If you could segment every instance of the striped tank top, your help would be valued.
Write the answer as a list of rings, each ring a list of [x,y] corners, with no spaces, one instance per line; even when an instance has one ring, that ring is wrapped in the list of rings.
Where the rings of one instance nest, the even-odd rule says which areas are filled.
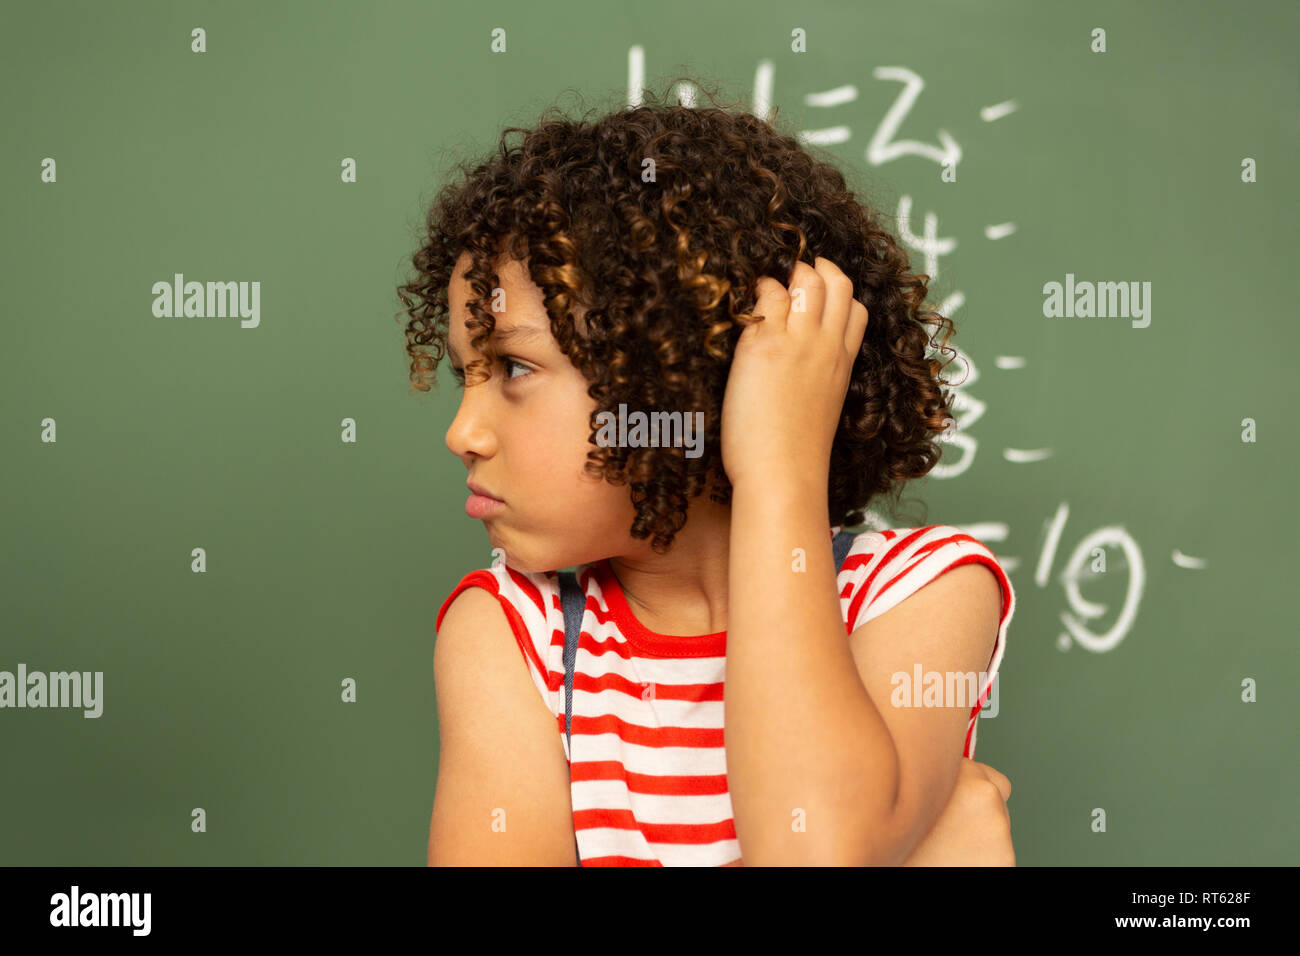
[[[565,739],[564,623],[557,572],[523,573],[503,565],[467,573],[440,606],[436,627],[454,598],[467,587],[484,587],[499,600],[534,684],[554,719],[570,768],[573,823],[583,866],[720,866],[741,857],[726,780],[723,713],[726,632],[687,637],[664,635],[647,630],[635,617],[609,564],[603,560],[575,569],[586,600],[573,681],[572,754]],[[1000,665],[1015,601],[1009,578],[988,547],[951,525],[860,532],[856,537],[837,579],[846,635],[893,607],[947,570],[971,562],[985,563],[997,577],[1002,593],[1002,611],[996,644],[968,724],[963,756],[974,756],[978,717]]]

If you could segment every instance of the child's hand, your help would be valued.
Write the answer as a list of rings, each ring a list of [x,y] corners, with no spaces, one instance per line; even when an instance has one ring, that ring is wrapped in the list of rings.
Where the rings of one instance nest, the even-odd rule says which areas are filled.
[[[831,449],[847,393],[852,367],[861,347],[868,318],[867,308],[853,298],[852,281],[829,260],[817,257],[815,269],[801,261],[794,268],[789,291],[768,275],[758,279],[755,313],[764,319],[746,328],[738,340],[724,396],[721,447],[723,467],[733,487],[743,481],[792,479],[811,489],[826,489]]]
[[[934,826],[899,866],[1015,866],[1015,856],[1010,830],[1010,817],[1006,805],[1012,788],[1008,778],[993,768],[969,758],[962,758],[953,793]]]

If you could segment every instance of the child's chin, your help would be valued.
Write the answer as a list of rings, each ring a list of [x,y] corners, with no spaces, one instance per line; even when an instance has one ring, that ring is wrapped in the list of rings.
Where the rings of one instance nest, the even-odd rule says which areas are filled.
[[[530,560],[522,556],[507,555],[504,563],[514,571],[524,574],[545,574],[559,571],[572,566],[572,563],[556,565],[557,558],[535,558]]]
[[[518,538],[514,539],[514,547],[509,546],[489,527],[489,539],[495,555],[501,555],[500,562],[515,571],[524,574],[544,574],[569,568],[581,563],[588,563],[596,559],[594,554],[583,561],[569,560],[575,558],[575,549],[571,546],[559,550],[545,547],[538,548],[520,548]]]
[[[534,558],[507,551],[504,556],[502,563],[518,573],[527,574],[543,573],[553,569],[541,561]]]

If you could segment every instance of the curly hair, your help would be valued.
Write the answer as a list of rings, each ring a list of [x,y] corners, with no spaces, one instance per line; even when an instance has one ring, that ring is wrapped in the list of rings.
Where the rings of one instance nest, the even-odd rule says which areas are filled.
[[[828,258],[848,276],[870,316],[833,442],[828,490],[830,524],[855,527],[877,495],[896,500],[905,482],[926,475],[942,456],[937,440],[952,416],[941,363],[927,357],[927,344],[943,350],[954,330],[950,319],[923,308],[930,276],[909,273],[909,258],[874,211],[857,200],[837,167],[813,156],[792,136],[748,112],[683,105],[649,93],[639,106],[574,120],[550,106],[533,129],[509,126],[500,133],[499,150],[477,165],[465,160],[428,210],[424,243],[412,257],[417,277],[400,287],[412,387],[427,393],[448,345],[449,285],[457,258],[469,252],[467,324],[475,350],[486,357],[466,366],[471,376],[495,363],[492,313],[484,307],[498,281],[494,268],[504,254],[526,262],[529,277],[542,290],[555,342],[590,384],[588,393],[595,401],[586,471],[616,485],[628,484],[636,515],[629,533],[663,554],[686,522],[688,502],[708,487],[713,500],[727,505],[732,489],[721,463],[721,408],[734,348],[756,302],[756,281],[766,274],[788,285],[796,262]],[[604,447],[596,441],[600,412],[614,413],[620,404],[647,411],[703,410],[706,424],[701,455],[687,458],[683,447]],[[932,343],[927,324],[947,331],[941,343]],[[585,308],[581,326],[571,313]]]

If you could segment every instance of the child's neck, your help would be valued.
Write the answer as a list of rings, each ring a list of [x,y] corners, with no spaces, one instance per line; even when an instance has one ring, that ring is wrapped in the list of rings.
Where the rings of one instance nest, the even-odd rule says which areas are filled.
[[[691,501],[686,525],[676,536],[668,552],[662,555],[654,553],[647,542],[637,553],[610,557],[608,562],[633,613],[643,626],[654,632],[669,635],[703,635],[726,631],[729,579],[730,506],[718,504],[702,496]]]

